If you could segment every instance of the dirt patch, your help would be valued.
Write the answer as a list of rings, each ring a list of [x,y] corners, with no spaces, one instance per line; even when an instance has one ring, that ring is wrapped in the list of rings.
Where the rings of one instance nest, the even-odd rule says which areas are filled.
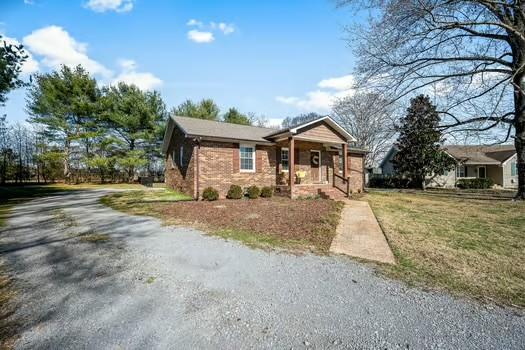
[[[328,251],[335,234],[335,230],[339,220],[342,203],[328,200],[313,199],[309,200],[292,200],[288,198],[279,197],[251,200],[247,199],[233,200],[221,200],[209,202],[203,201],[187,201],[159,202],[154,205],[138,201],[134,198],[135,194],[125,194],[121,193],[104,197],[101,202],[115,209],[133,214],[154,216],[162,219],[169,224],[174,224],[192,226],[223,237],[237,239],[254,246],[279,246],[283,248],[306,249],[323,253]]]
[[[284,198],[272,198],[272,199],[244,200],[223,200],[216,202],[184,202],[174,203],[161,208],[162,216],[175,219],[180,223],[196,223],[203,224],[207,227],[234,230],[248,231],[258,234],[274,236],[286,240],[304,241],[322,251],[328,250],[335,233],[335,229],[339,215],[340,205],[335,202],[326,200],[292,200]]]

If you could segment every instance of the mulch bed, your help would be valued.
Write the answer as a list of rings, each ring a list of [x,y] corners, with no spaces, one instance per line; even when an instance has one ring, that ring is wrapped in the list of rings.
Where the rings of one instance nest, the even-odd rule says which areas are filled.
[[[254,200],[245,199],[237,200],[221,200],[209,202],[201,201],[180,202],[165,204],[154,209],[162,211],[162,216],[172,218],[181,223],[187,223],[200,224],[212,229],[230,229],[239,230],[274,236],[287,240],[295,240],[306,241],[323,251],[328,249],[334,236],[342,204],[327,200],[292,200],[287,198],[275,197],[270,199],[261,198]]]

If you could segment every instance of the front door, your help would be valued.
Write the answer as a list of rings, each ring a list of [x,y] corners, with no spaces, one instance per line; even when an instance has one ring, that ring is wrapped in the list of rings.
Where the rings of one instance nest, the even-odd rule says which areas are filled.
[[[312,149],[310,158],[311,160],[311,173],[312,183],[316,183],[320,182],[321,158],[321,152],[319,151],[313,151]]]

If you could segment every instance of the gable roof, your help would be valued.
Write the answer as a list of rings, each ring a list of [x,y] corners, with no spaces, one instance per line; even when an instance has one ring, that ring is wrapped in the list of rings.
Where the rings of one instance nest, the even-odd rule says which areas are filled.
[[[465,164],[489,164],[500,165],[516,153],[514,145],[494,145],[490,146],[476,145],[446,145],[442,149],[445,151],[457,160]]]
[[[516,151],[514,145],[505,144],[501,145],[494,145],[490,146],[476,145],[446,145],[442,146],[443,151],[444,151],[457,161],[467,165],[480,165],[484,164],[489,165],[501,165],[510,158],[516,154]],[[383,167],[385,162],[389,160],[393,157],[393,153],[399,149],[394,145],[389,151],[380,163],[380,167]]]
[[[275,131],[265,137],[273,139],[290,134],[292,135],[295,134],[300,133],[300,130],[305,128],[313,124],[321,122],[325,122],[335,130],[349,142],[354,142],[357,140],[334,120],[329,116],[323,116],[325,117],[318,118],[298,125],[283,129]]]
[[[171,131],[170,128],[171,123],[179,127],[186,137],[200,137],[218,139],[225,139],[261,143],[272,144],[272,142],[263,137],[276,129],[274,129],[243,125],[195,118],[178,116],[171,116],[168,122],[168,126],[165,137],[165,142],[171,138],[171,134],[173,129],[173,125],[171,125]]]
[[[344,138],[348,141],[355,141],[355,138],[351,135],[332,119],[328,116],[324,117],[293,127],[277,131],[275,129],[251,126],[208,120],[172,115],[169,119],[164,138],[162,149],[163,153],[167,151],[169,142],[171,139],[175,125],[184,133],[186,137],[199,137],[211,139],[252,142],[259,144],[274,144],[273,140],[281,135],[288,134],[296,134],[299,130],[319,122],[325,122]]]

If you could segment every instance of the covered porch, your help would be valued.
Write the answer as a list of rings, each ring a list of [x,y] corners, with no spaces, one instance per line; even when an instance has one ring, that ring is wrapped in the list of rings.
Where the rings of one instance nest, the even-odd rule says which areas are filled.
[[[354,160],[356,169],[361,173],[353,180],[361,180],[363,175],[363,159],[364,151],[355,149],[353,155],[348,145],[355,140],[347,132],[330,119],[328,120],[319,120],[282,131],[274,135],[276,147],[276,186],[278,191],[293,198],[319,195],[324,198],[330,198],[339,199],[349,196],[353,190],[362,190],[362,182],[352,184],[350,176],[351,169],[350,164]]]

